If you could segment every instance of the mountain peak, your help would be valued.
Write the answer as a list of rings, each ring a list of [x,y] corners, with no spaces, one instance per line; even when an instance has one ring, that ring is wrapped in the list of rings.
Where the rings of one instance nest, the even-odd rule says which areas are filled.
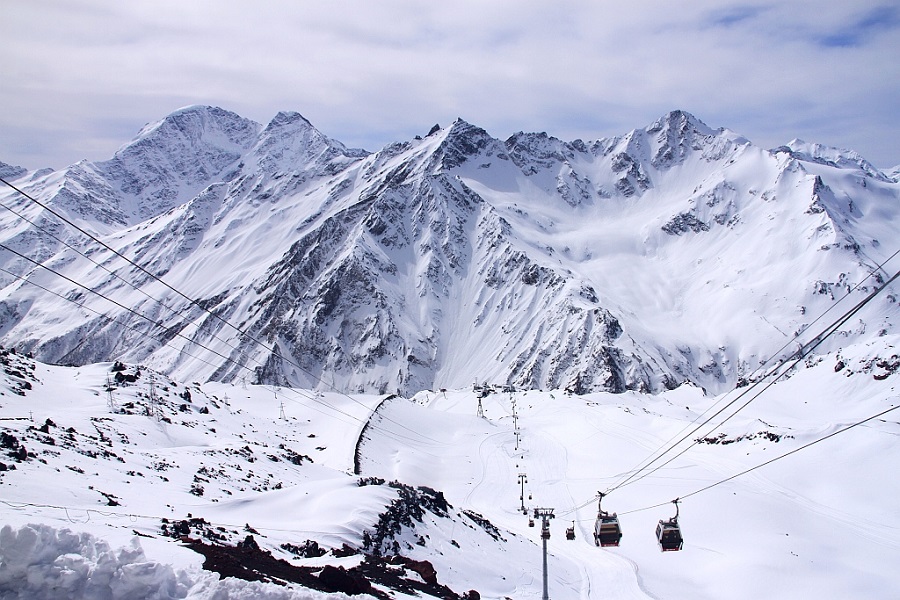
[[[729,130],[711,130],[685,111],[671,111],[651,126],[589,148],[542,133],[514,134],[505,144],[459,117],[425,139],[392,145],[364,160],[355,160],[296,112],[279,112],[264,128],[212,107],[188,107],[170,115],[112,162],[85,163],[30,187],[102,232],[117,249],[142,261],[187,295],[274,345],[258,348],[247,339],[232,350],[245,364],[261,365],[257,380],[316,385],[321,373],[342,389],[413,391],[481,379],[537,387],[564,387],[579,391],[658,390],[688,380],[709,390],[722,389],[755,370],[773,333],[803,331],[831,293],[863,278],[897,244],[896,225],[898,183],[861,178],[858,166],[786,170],[783,163],[802,164],[783,154],[775,161],[758,148],[746,149]],[[29,287],[8,291],[0,302],[1,340],[52,361],[75,362],[133,358],[196,378],[234,378],[238,368],[202,352],[203,369],[188,355],[182,340],[158,348],[132,337],[108,318],[62,322],[59,301],[76,296],[61,279],[55,296],[45,297]],[[58,247],[9,216],[0,215],[0,239],[49,261]],[[216,346],[220,323],[210,317],[183,341]],[[787,150],[837,162],[842,155],[797,141]],[[175,333],[196,316],[159,313],[158,322]],[[74,279],[85,278],[86,266],[60,255],[59,266]],[[887,320],[869,324],[854,337],[896,331]],[[97,271],[98,291],[118,292],[120,284]],[[0,256],[0,268],[20,269],[12,255]]]
[[[284,171],[292,171],[315,162],[325,163],[337,157],[359,158],[369,155],[367,151],[359,149],[348,149],[340,142],[327,137],[298,112],[290,111],[283,111],[276,114],[261,133],[254,153],[260,156],[259,163],[267,172]]]
[[[261,126],[255,122],[218,107],[193,105],[175,111],[161,120],[144,127],[132,141],[120,148],[110,160],[96,164],[98,168],[129,201],[118,208],[128,215],[127,221],[147,218],[185,202],[254,145]]]
[[[279,111],[272,119],[267,126],[266,129],[282,126],[297,124],[302,126],[313,127],[309,120],[307,119],[300,113],[295,111]]]
[[[0,161],[0,177],[7,179],[15,179],[26,174],[27,170],[25,168],[15,165],[11,165],[4,162]]]
[[[191,105],[174,111],[159,121],[146,125],[138,134],[134,140],[122,148],[120,152],[146,139],[156,139],[167,136],[176,135],[196,139],[206,134],[214,132],[224,133],[228,139],[234,143],[246,142],[247,138],[254,137],[259,130],[259,124],[244,118],[230,111],[218,107],[203,105]]]
[[[798,138],[794,138],[787,144],[771,150],[772,153],[787,152],[793,159],[820,164],[833,167],[859,169],[867,175],[883,181],[892,180],[855,151],[847,150],[816,143],[810,143]]]
[[[692,114],[682,110],[672,110],[644,130],[648,136],[653,136],[650,143],[655,149],[651,161],[653,167],[664,170],[681,163],[694,151],[700,151],[706,159],[717,159],[733,149],[735,145],[746,144],[747,140],[723,129],[714,130]]]
[[[483,129],[469,123],[458,117],[445,131],[444,138],[439,147],[443,152],[443,159],[442,163],[445,168],[451,168],[459,166],[471,157],[485,151],[492,155],[497,153],[505,155],[502,144],[491,136]],[[491,146],[497,147],[491,150]]]
[[[713,130],[702,121],[691,113],[678,109],[676,109],[657,119],[651,126],[645,130],[649,133],[653,133],[670,131],[676,131],[683,135],[690,131],[698,133],[702,135],[714,135],[718,132]]]

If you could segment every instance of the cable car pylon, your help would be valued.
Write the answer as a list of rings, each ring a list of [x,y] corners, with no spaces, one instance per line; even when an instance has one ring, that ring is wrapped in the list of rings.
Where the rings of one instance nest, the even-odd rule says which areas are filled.
[[[534,508],[534,518],[540,518],[542,522],[541,536],[543,549],[542,574],[542,582],[543,586],[542,595],[542,600],[549,600],[548,587],[548,573],[547,550],[547,541],[550,537],[549,520],[554,518],[554,508]]]

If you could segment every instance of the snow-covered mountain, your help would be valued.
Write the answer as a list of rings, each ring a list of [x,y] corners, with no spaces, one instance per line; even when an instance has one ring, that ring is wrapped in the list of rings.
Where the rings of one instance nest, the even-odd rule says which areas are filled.
[[[660,393],[687,381],[716,394],[752,379],[763,364],[796,350],[811,322],[846,294],[850,306],[893,273],[896,265],[876,268],[899,248],[900,184],[854,153],[796,141],[768,152],[727,129],[712,129],[684,111],[673,111],[647,127],[611,139],[565,142],[544,134],[517,133],[504,142],[461,120],[371,154],[329,139],[297,113],[280,113],[265,127],[218,108],[189,107],[146,127],[108,162],[77,164],[57,173],[9,171],[11,182],[69,220],[70,224],[11,190],[0,191],[2,219],[0,342],[51,363],[82,364],[115,360],[140,363],[183,380],[268,383],[316,389],[379,393],[462,387],[481,380],[531,389]],[[896,296],[885,294],[873,310],[843,327],[840,342],[829,341],[818,352],[831,352],[849,341],[871,341],[873,357],[884,353],[896,330]]]

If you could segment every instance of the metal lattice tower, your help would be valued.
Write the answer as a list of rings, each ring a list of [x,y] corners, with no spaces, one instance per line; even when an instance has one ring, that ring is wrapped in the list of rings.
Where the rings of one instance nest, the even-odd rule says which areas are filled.
[[[106,389],[108,396],[108,407],[111,413],[115,413],[119,411],[113,393],[113,389],[108,372],[107,374]]]
[[[153,372],[151,371],[149,381],[149,396],[150,416],[153,417],[154,415],[157,421],[161,420],[161,408],[157,399],[155,389],[155,377]]]

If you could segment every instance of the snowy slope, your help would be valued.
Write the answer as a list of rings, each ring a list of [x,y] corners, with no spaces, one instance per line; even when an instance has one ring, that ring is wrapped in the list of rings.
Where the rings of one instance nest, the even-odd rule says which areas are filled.
[[[482,598],[540,598],[540,526],[532,528],[518,508],[552,508],[549,585],[552,598],[746,598],[895,597],[900,591],[894,573],[900,551],[896,510],[899,425],[896,411],[729,482],[731,476],[899,404],[897,353],[871,360],[872,347],[856,343],[829,355],[801,363],[721,427],[718,418],[686,440],[706,439],[669,464],[611,492],[603,507],[619,513],[625,535],[619,548],[595,548],[591,535],[596,508],[595,493],[613,488],[662,446],[737,395],[712,396],[689,384],[653,396],[638,393],[573,395],[562,390],[492,391],[481,399],[485,418],[475,416],[479,393],[469,389],[419,393],[413,398],[335,394],[266,386],[186,383],[134,365],[48,366],[4,350],[0,399],[2,520],[0,594],[50,598],[61,586],[81,598],[134,597],[214,598],[230,592],[235,597],[291,598],[328,597],[301,584],[253,583],[200,571],[204,558],[188,548],[235,546],[249,537],[273,557],[320,575],[325,564],[356,572],[368,564],[373,594],[393,590],[397,597],[446,596],[446,592],[410,591],[411,582],[425,582],[412,565],[431,565],[438,583],[460,595],[476,589]],[[659,553],[653,534],[656,521],[670,516],[677,496],[686,543],[682,553]],[[371,573],[402,573],[405,583],[384,584]],[[373,557],[404,556],[399,569]],[[574,524],[577,539],[567,542],[563,530]],[[522,499],[517,474],[528,476]]]
[[[517,134],[503,142],[463,120],[369,155],[328,138],[297,113],[279,113],[265,128],[220,109],[192,106],[148,127],[106,163],[81,163],[59,173],[18,173],[21,187],[64,211],[77,224],[138,265],[138,269],[8,189],[2,199],[30,220],[5,212],[2,243],[19,254],[2,251],[1,343],[32,352],[47,363],[75,364],[127,359],[182,379],[261,382],[369,393],[390,393],[465,386],[476,380],[550,389],[660,392],[687,381],[719,394],[752,377],[761,365],[798,347],[798,337],[836,297],[851,305],[893,273],[895,262],[868,278],[897,249],[900,185],[854,153],[797,141],[768,152],[727,129],[712,129],[690,114],[674,110],[647,127],[608,140],[564,142],[543,134]],[[898,308],[892,295],[867,320],[846,325],[842,335],[864,342],[894,331]]]

